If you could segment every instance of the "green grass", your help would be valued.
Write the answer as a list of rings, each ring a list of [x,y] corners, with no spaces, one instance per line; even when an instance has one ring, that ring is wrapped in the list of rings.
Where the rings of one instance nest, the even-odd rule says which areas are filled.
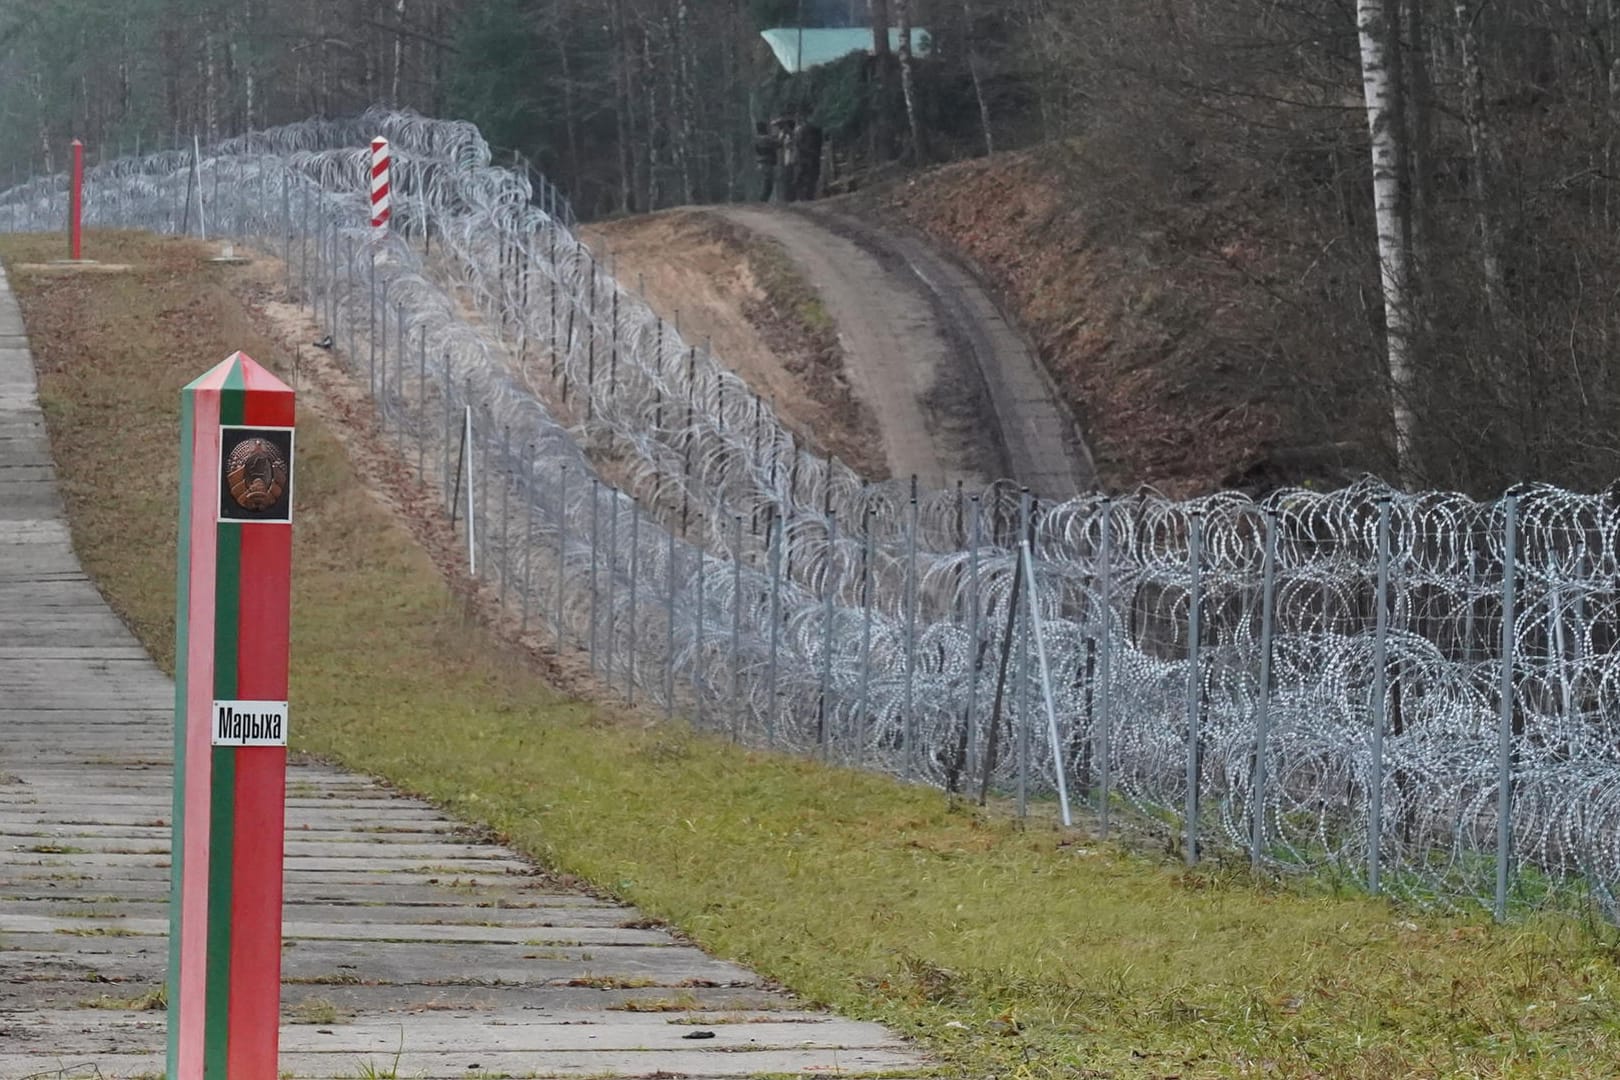
[[[385,777],[509,838],[515,847],[605,889],[801,994],[918,1037],[957,1075],[976,1077],[1441,1077],[1613,1077],[1620,1041],[1620,980],[1614,947],[1589,927],[1548,917],[1499,929],[1473,919],[1425,917],[1370,898],[1253,884],[1239,871],[1186,871],[1044,823],[1027,825],[882,778],[734,748],[678,727],[647,728],[606,709],[559,697],[534,671],[471,624],[427,558],[363,491],[330,433],[306,417],[299,436],[292,710],[296,746]],[[221,284],[191,245],[96,236],[97,256],[143,267],[132,275],[63,280],[14,274],[45,373],[43,391],[80,553],[115,605],[163,663],[171,654],[177,388],[235,348],[282,365]],[[0,242],[0,254],[34,260],[55,253],[56,238]]]

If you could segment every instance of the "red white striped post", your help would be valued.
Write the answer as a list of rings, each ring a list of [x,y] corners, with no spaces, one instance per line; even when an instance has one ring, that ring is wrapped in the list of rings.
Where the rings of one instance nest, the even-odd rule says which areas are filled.
[[[83,148],[82,140],[74,139],[72,143],[72,173],[69,197],[69,224],[70,258],[74,261],[80,261],[82,253],[82,192],[84,175]]]
[[[278,1080],[290,594],[294,392],[243,353],[236,353],[183,390],[176,669],[175,783],[172,831],[167,1077],[171,1080]]]
[[[378,136],[371,142],[371,197],[372,213],[371,224],[377,237],[385,236],[391,215],[391,156],[388,141]]]

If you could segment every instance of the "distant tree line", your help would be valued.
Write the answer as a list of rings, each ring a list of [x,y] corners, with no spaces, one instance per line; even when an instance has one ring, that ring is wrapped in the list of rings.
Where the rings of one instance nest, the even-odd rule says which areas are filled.
[[[68,139],[82,137],[95,157],[222,136],[313,115],[342,115],[379,103],[471,119],[502,149],[522,151],[570,190],[586,213],[607,214],[742,197],[753,186],[750,140],[756,123],[788,111],[819,123],[838,139],[846,170],[927,152],[943,158],[991,144],[983,110],[971,101],[970,42],[976,35],[1006,38],[1004,21],[975,15],[980,0],[50,0],[0,0],[0,152],[18,170],[57,167]],[[763,29],[800,26],[872,28],[871,50],[796,77],[782,70],[759,35]],[[928,30],[934,47],[926,60],[890,46],[890,35],[875,28],[906,25]]]
[[[197,134],[205,141],[309,115],[347,113],[372,102],[397,102],[432,111],[443,107],[455,57],[453,42],[462,0],[0,0],[0,155],[33,168],[59,166],[65,143],[74,136],[84,139],[93,156],[133,152],[137,146],[174,145]]]
[[[1074,204],[1095,208],[1098,236],[1145,238],[1240,270],[1279,313],[1248,358],[1255,381],[1286,382],[1329,446],[1410,482],[1484,490],[1521,475],[1603,487],[1620,471],[1620,304],[1620,0],[1166,0],[1152,4],[1059,0],[31,0],[0,0],[0,175],[60,167],[68,138],[84,137],[94,158],[382,103],[477,121],[495,146],[529,155],[570,192],[586,216],[747,197],[755,188],[754,124],[785,112],[812,119],[827,133],[830,181],[843,188],[887,169],[1040,144],[1060,165]],[[763,28],[802,26],[872,27],[871,49],[799,75],[784,73],[759,36]],[[892,44],[887,28],[928,30],[927,54]]]

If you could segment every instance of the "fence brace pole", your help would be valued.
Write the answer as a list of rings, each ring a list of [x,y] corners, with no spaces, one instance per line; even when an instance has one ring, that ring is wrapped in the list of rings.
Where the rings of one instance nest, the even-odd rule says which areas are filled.
[[[1275,608],[1275,580],[1277,537],[1276,533],[1277,517],[1274,509],[1265,510],[1264,557],[1262,579],[1262,611],[1259,689],[1256,723],[1256,740],[1251,803],[1251,869],[1259,870],[1265,842],[1265,809],[1268,786],[1267,774],[1270,709],[1272,697],[1272,668]]]
[[[1498,921],[1505,921],[1512,842],[1512,817],[1514,668],[1518,496],[1509,493],[1504,500],[1504,566],[1502,592],[1501,665],[1499,699],[1498,763],[1498,807],[1495,898],[1494,913]]]
[[[1058,722],[1038,603],[1038,593],[1035,580],[1035,567],[1027,535],[1020,544],[1025,567],[1024,577],[1028,593],[1029,617],[1032,626],[1048,723],[1048,731],[1059,798],[1062,824],[1066,827],[1072,826],[1072,822]]]
[[[1197,842],[1199,813],[1200,733],[1200,711],[1201,689],[1199,656],[1201,640],[1201,556],[1203,516],[1201,511],[1194,511],[1190,516],[1189,549],[1189,602],[1187,626],[1188,636],[1188,664],[1186,694],[1187,738],[1186,758],[1185,839],[1184,857],[1188,867],[1197,865],[1199,857]]]

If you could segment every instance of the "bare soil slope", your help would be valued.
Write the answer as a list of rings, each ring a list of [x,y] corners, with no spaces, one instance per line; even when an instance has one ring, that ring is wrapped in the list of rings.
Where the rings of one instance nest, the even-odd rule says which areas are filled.
[[[639,289],[656,312],[678,326],[687,342],[710,345],[718,358],[768,400],[803,441],[877,479],[889,475],[876,422],[868,408],[854,395],[844,372],[843,350],[837,332],[818,296],[779,247],[716,215],[692,209],[588,225],[583,231],[586,240],[627,288]]]
[[[1066,498],[1094,484],[1094,472],[1075,424],[1027,341],[969,269],[916,233],[824,206],[792,208],[743,206],[683,211],[623,220],[588,229],[585,236],[611,263],[622,282],[643,290],[653,307],[681,326],[688,340],[711,340],[719,358],[775,401],[782,414],[809,440],[875,478],[915,476],[928,485],[977,484],[1011,476],[1047,498]]]
[[[1220,206],[1190,200],[1150,222],[1128,212],[1128,200],[1091,182],[1107,170],[1089,169],[1057,147],[1041,152],[1007,154],[940,168],[856,197],[865,216],[902,220],[971,262],[1023,323],[1087,436],[1102,483],[1116,489],[1151,484],[1173,495],[1187,495],[1224,487],[1263,488],[1279,483],[1342,483],[1376,458],[1378,419],[1359,416],[1366,406],[1335,386],[1333,373],[1312,368],[1314,334],[1322,333],[1293,300],[1313,254],[1229,198]]]
[[[923,289],[855,238],[833,230],[820,218],[759,206],[726,208],[716,213],[783,247],[822,300],[844,346],[846,371],[857,395],[876,415],[885,460],[892,475],[918,477],[925,485],[946,486],[957,481],[979,484],[1007,473],[1005,448],[983,419],[981,379],[938,320]]]

